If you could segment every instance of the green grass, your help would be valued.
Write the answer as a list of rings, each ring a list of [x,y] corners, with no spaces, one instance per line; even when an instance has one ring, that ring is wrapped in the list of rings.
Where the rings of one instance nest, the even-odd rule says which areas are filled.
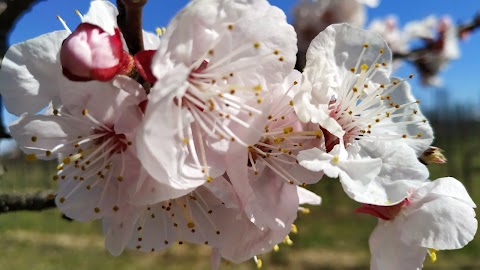
[[[144,254],[133,251],[124,252],[120,257],[112,257],[104,248],[100,224],[95,222],[83,223],[62,219],[59,210],[53,209],[41,212],[21,212],[0,214],[0,269],[18,270],[29,269],[37,270],[62,269],[100,269],[107,270],[140,269],[165,269],[172,270],[209,269],[209,249],[203,246],[176,246],[166,251],[153,254]],[[368,237],[376,223],[376,219],[370,216],[352,213],[358,205],[347,198],[337,180],[325,179],[318,184],[312,187],[323,199],[323,205],[319,207],[312,207],[309,215],[300,214],[297,223],[299,234],[291,236],[294,243],[292,247],[282,244],[279,251],[259,256],[264,262],[264,269],[344,269],[353,270],[368,269],[369,262]],[[4,160],[3,164],[7,167],[7,173],[0,177],[0,192],[28,192],[47,189],[55,189],[55,183],[50,180],[56,164],[45,162],[25,162],[17,160]],[[465,249],[454,251],[442,251],[438,253],[438,259],[436,263],[425,262],[425,269],[480,269],[480,241],[477,236]],[[470,192],[475,202],[480,202],[480,185],[476,182],[480,181],[480,170],[473,174],[474,181],[470,183],[473,188]],[[451,170],[447,165],[430,165],[432,179],[448,175]],[[239,265],[231,265],[223,264],[222,269],[257,269],[252,260]],[[452,168],[462,174],[461,165],[461,151],[455,151],[455,156],[449,156],[449,161],[456,165]],[[480,156],[474,163],[480,167]],[[461,175],[456,176],[461,180]]]

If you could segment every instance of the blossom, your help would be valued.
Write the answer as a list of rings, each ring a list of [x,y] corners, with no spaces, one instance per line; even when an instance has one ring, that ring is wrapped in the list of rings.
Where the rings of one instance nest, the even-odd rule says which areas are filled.
[[[77,29],[64,40],[60,52],[60,58],[62,65],[63,74],[71,80],[78,81],[86,81],[90,80],[109,81],[116,75],[121,66],[124,55],[128,58],[128,53],[124,53],[122,46],[121,35],[118,29],[115,30],[115,34],[111,36],[98,26],[87,23],[81,23]]]
[[[446,67],[449,62],[460,57],[460,52],[459,50],[457,29],[449,17],[444,17],[439,19],[436,24],[438,33],[437,37],[433,39],[426,39],[425,42],[429,50],[418,54],[413,55],[409,58],[413,62],[421,76],[422,83],[426,85],[437,86],[442,84],[441,80],[438,76],[439,72]]]
[[[320,139],[322,134],[320,130],[310,131],[304,131],[302,125],[297,118],[292,105],[292,98],[299,89],[301,84],[301,74],[297,71],[292,71],[283,84],[273,90],[271,94],[272,103],[268,114],[267,121],[259,121],[264,123],[263,131],[257,142],[245,148],[229,152],[226,158],[226,170],[228,177],[239,197],[241,204],[250,220],[260,228],[283,229],[296,213],[297,209],[295,201],[297,190],[296,185],[304,185],[317,182],[323,176],[318,173],[313,173],[298,165],[296,161],[296,156],[299,151],[317,143]],[[252,116],[256,117],[263,118],[263,116]]]
[[[312,43],[307,54],[307,65],[303,73],[305,79],[302,85],[302,91],[295,96],[293,103],[299,119],[303,122],[317,124],[323,133],[324,144],[317,148],[301,152],[297,158],[300,164],[313,171],[322,171],[333,178],[339,176],[346,192],[354,200],[385,205],[394,197],[396,201],[405,198],[407,190],[400,195],[390,187],[402,184],[392,182],[399,180],[412,180],[416,177],[423,177],[427,169],[416,159],[430,144],[433,138],[432,130],[418,108],[418,101],[412,96],[408,83],[403,79],[390,78],[391,52],[385,42],[375,34],[346,25],[333,25],[320,34]],[[402,149],[402,154],[391,153],[388,148],[394,144],[397,150]],[[397,160],[410,163],[410,168],[398,166]]]
[[[275,245],[283,241],[291,229],[293,220],[282,230],[260,229],[252,223],[242,211],[237,197],[232,185],[223,177],[218,177],[211,182],[201,186],[188,194],[179,198],[166,200],[152,205],[133,205],[129,208],[124,208],[124,214],[106,217],[103,222],[107,248],[116,256],[126,247],[145,252],[160,251],[174,244],[194,243],[211,246],[215,251],[218,260],[222,257],[236,263],[242,262],[260,253],[271,251]],[[315,194],[302,188],[298,188],[298,197],[293,204],[298,208],[298,202],[319,205],[321,198]]]
[[[161,45],[152,61],[152,71],[157,81],[150,94],[144,122],[137,138],[140,159],[148,172],[159,180],[177,188],[191,188],[196,187],[223,174],[225,169],[220,157],[236,144],[246,148],[250,144],[256,142],[261,135],[258,126],[263,127],[262,121],[254,121],[253,116],[262,114],[268,104],[266,94],[275,84],[280,84],[293,68],[295,60],[295,34],[292,27],[287,24],[285,15],[282,11],[262,0],[248,1],[208,1],[200,0],[191,2],[171,21],[164,36]]]
[[[402,31],[398,26],[398,21],[397,17],[393,16],[388,16],[383,19],[377,19],[372,21],[369,25],[367,29],[381,36],[386,42],[394,55],[397,54],[407,54],[410,50],[409,46],[410,38],[406,32]],[[394,58],[393,63],[393,70],[397,69],[400,65],[400,60]]]
[[[58,207],[70,218],[83,221],[114,215],[130,204],[141,203],[151,197],[161,200],[182,196],[168,186],[158,187],[153,179],[145,173],[137,157],[134,141],[137,127],[140,123],[143,115],[139,105],[146,97],[143,87],[128,77],[118,77],[111,83],[90,82],[84,85],[85,89],[61,97],[65,105],[58,109],[54,108],[51,114],[43,115],[24,114],[10,126],[12,136],[27,155],[27,159],[60,159],[56,174],[51,178],[60,185],[56,200]],[[68,91],[80,90],[75,88]]]
[[[176,243],[182,244],[187,242],[207,245],[219,248],[229,243],[232,234],[236,233],[236,216],[238,212],[238,205],[236,196],[226,179],[220,177],[198,188],[188,194],[174,199],[163,200],[155,204],[139,205],[130,205],[124,212],[117,215],[106,217],[103,221],[104,230],[106,237],[106,246],[112,254],[119,255],[125,247],[146,252],[160,251]]]
[[[473,208],[477,207],[461,183],[452,177],[438,179],[433,181],[417,182],[411,185],[411,190],[408,197],[397,205],[385,206],[365,205],[357,209],[357,212],[370,214],[379,218],[378,225],[371,234],[369,242],[372,255],[371,260],[371,269],[422,269],[423,262],[426,255],[429,254],[432,261],[436,261],[436,251],[461,248],[473,239],[478,225]]]
[[[52,32],[11,46],[5,55],[0,71],[0,78],[2,85],[0,92],[4,99],[6,109],[11,113],[18,116],[26,112],[31,113],[36,113],[47,107],[52,102],[58,105],[60,92],[73,85],[62,74],[62,66],[60,62],[60,51],[63,41],[70,35],[71,31],[63,20],[59,17],[60,22],[64,25],[65,30]],[[87,28],[101,28],[105,35],[115,36],[117,9],[113,4],[107,1],[96,0],[91,2],[89,11],[83,16],[78,13],[82,23],[93,25]],[[159,44],[158,37],[144,32],[145,49],[156,49]],[[106,45],[105,40],[101,39],[101,44]],[[85,53],[85,50],[78,53]],[[70,68],[76,65],[69,65]],[[77,87],[82,87],[79,83]]]

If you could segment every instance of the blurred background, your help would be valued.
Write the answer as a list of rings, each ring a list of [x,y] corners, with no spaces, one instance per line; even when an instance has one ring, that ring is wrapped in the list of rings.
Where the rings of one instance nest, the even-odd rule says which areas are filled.
[[[311,39],[328,25],[335,22],[348,22],[377,32],[389,42],[396,57],[394,75],[404,78],[415,73],[415,78],[410,81],[413,90],[436,133],[434,145],[445,150],[448,163],[429,165],[432,179],[451,175],[463,182],[475,202],[480,202],[480,30],[474,26],[479,23],[480,1],[462,0],[383,1],[331,0],[306,1],[290,0],[274,1],[270,3],[284,10],[289,21],[295,25],[299,38],[299,58]],[[100,224],[95,222],[83,223],[65,220],[57,209],[38,212],[22,212],[0,213],[0,269],[210,269],[209,249],[201,246],[176,246],[164,252],[150,254],[128,251],[118,257],[112,257],[104,248]],[[319,184],[307,187],[323,197],[322,206],[311,207],[309,214],[300,213],[297,222],[298,234],[290,234],[294,245],[282,244],[278,251],[259,256],[263,261],[263,269],[369,269],[368,238],[377,221],[374,217],[352,213],[358,205],[346,197],[337,180],[324,178]],[[0,194],[16,192],[22,193],[56,189],[55,183],[50,180],[55,171],[55,163],[36,161],[27,162],[13,141],[4,138],[0,144]],[[60,15],[73,30],[79,22],[74,10],[86,13],[90,0],[67,1],[63,0],[47,0],[36,3],[17,20],[5,41],[8,46],[51,31],[64,29],[55,16]],[[480,241],[478,236],[462,250],[438,252],[434,265],[426,259],[424,269],[480,269]],[[144,11],[144,30],[155,32],[156,27],[166,27],[170,20],[189,0],[163,1],[149,0]],[[256,269],[256,265],[252,260],[239,265],[222,264],[222,269]],[[7,5],[14,1],[0,0],[0,18],[9,12]],[[3,122],[7,125],[16,118],[3,110]]]

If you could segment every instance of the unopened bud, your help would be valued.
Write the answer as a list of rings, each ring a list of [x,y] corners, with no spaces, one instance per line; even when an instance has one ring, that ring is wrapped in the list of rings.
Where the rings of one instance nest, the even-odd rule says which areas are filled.
[[[420,161],[426,165],[433,164],[445,164],[447,161],[446,157],[442,154],[443,150],[439,148],[434,146],[430,146],[419,158]]]
[[[122,65],[125,65],[125,53],[123,49],[120,31],[115,28],[115,34],[111,35],[98,26],[87,23],[82,23],[77,28],[70,36],[65,39],[62,45],[60,53],[60,58],[64,75],[69,79],[73,81],[88,81],[92,80],[107,81],[111,80],[115,75],[119,74]]]

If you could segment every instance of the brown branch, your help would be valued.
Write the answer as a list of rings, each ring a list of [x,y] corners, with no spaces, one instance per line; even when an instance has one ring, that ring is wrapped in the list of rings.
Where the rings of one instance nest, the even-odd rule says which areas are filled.
[[[417,48],[405,53],[393,52],[393,59],[405,59],[407,58],[416,59],[427,53],[436,49],[437,43],[432,40],[428,40],[423,47]],[[461,39],[467,34],[474,32],[476,30],[480,29],[480,13],[478,13],[470,22],[465,24],[461,24],[457,26],[457,34]]]
[[[479,14],[478,12],[472,21],[471,19],[471,22],[464,24],[459,25],[458,28],[458,34],[460,38],[464,37],[465,34],[467,34],[471,33],[479,28],[480,28],[480,11]]]
[[[17,193],[6,193],[0,194],[0,213],[4,213],[8,212],[25,210],[32,211],[40,211],[56,207],[55,200],[55,191],[43,191],[35,193],[29,193],[25,194]]]
[[[30,9],[32,5],[41,0],[0,0],[0,65],[5,54],[8,48],[7,38],[16,21],[20,18],[22,14]],[[0,95],[0,139],[11,138],[11,137],[6,131],[3,121],[3,111],[1,107],[3,103]]]
[[[117,0],[117,7],[119,11],[119,15],[117,17],[117,23],[122,32],[123,35],[129,49],[130,54],[134,55],[138,52],[144,49],[142,27],[142,14],[143,8],[147,1],[148,0]]]
[[[32,6],[32,5],[41,0],[0,0],[0,59],[2,59],[8,48],[7,45],[7,39],[8,35],[16,22],[21,16],[25,12],[29,10]]]

